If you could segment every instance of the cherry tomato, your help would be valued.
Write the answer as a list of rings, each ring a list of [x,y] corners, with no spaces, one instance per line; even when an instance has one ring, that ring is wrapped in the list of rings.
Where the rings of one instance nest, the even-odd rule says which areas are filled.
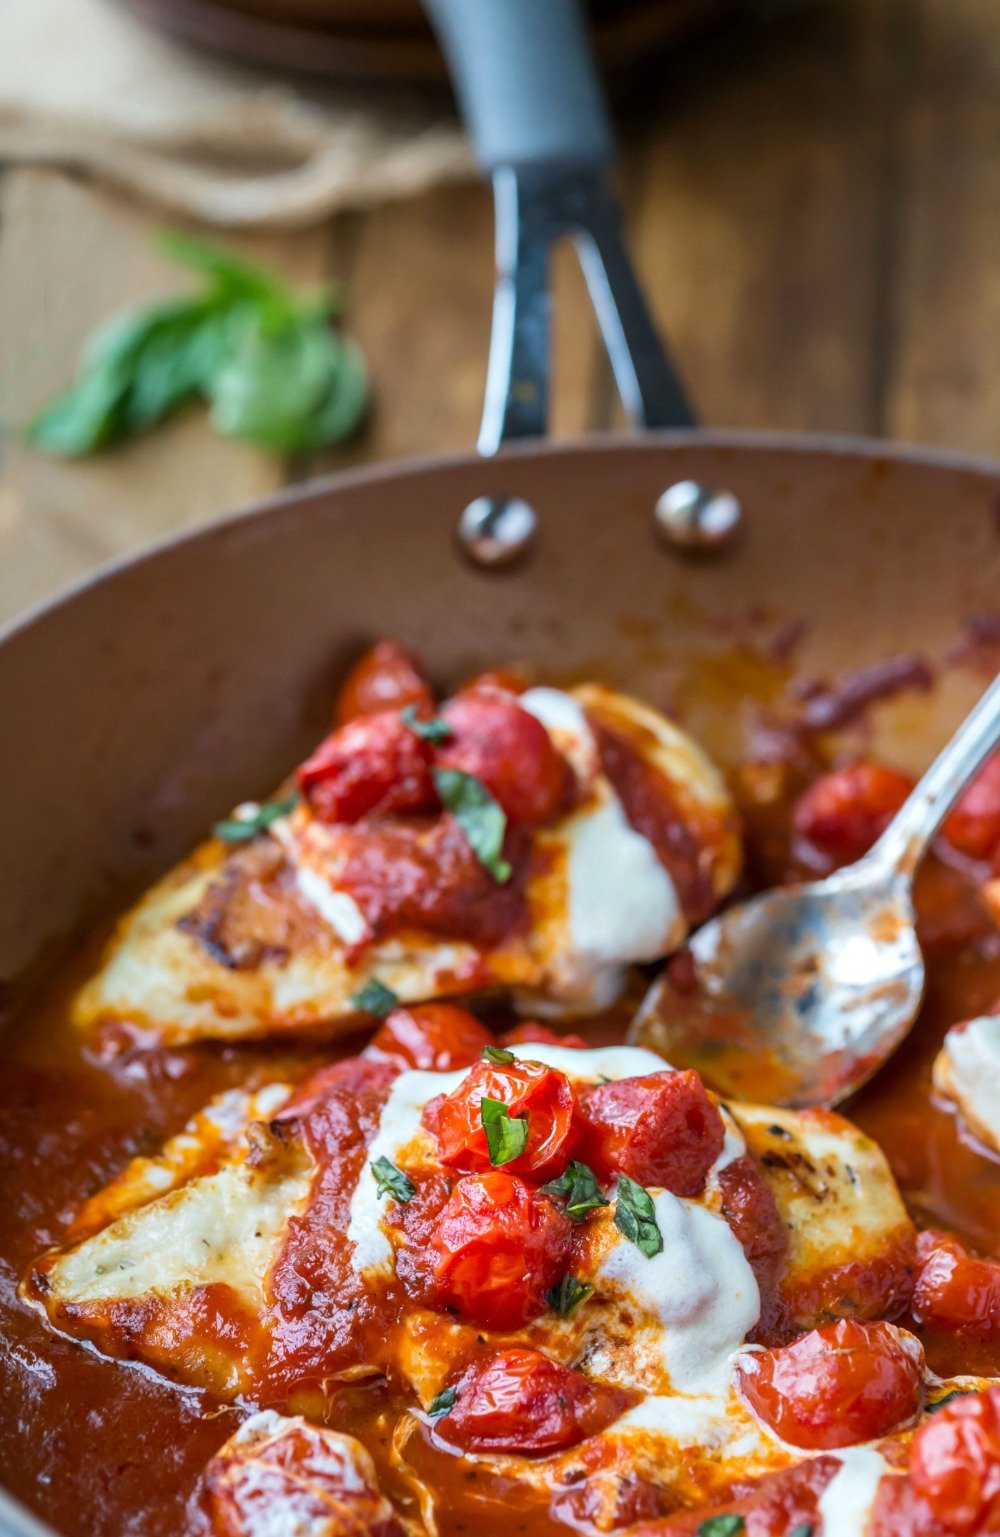
[[[806,1334],[790,1345],[743,1357],[736,1366],[739,1391],[760,1419],[788,1444],[811,1450],[829,1450],[882,1436],[916,1413],[920,1403],[922,1350],[891,1324],[843,1319]]]
[[[838,866],[853,862],[869,850],[913,789],[914,781],[911,776],[878,763],[862,761],[821,776],[802,795],[793,809],[792,822],[796,834]]]
[[[428,1245],[434,1256],[434,1280],[439,1304],[484,1327],[497,1330],[516,1329],[547,1310],[545,1294],[565,1271],[574,1227],[547,1196],[516,1177],[500,1171],[464,1177],[458,1181],[431,1234]]]
[[[572,780],[568,766],[553,744],[544,726],[509,694],[494,689],[474,689],[456,695],[440,712],[454,735],[437,749],[437,760],[441,767],[461,770],[482,781],[512,821],[531,828],[549,822],[565,805]]]
[[[721,1213],[739,1241],[756,1277],[761,1297],[761,1323],[766,1328],[776,1322],[779,1305],[778,1283],[786,1265],[789,1246],[789,1234],[773,1194],[754,1158],[744,1155],[727,1163],[718,1174],[718,1186],[721,1196]]]
[[[468,1451],[549,1454],[569,1447],[607,1427],[622,1412],[629,1400],[624,1392],[593,1382],[584,1375],[529,1348],[512,1348],[471,1366],[456,1385],[455,1406],[435,1424],[438,1436],[448,1443]]]
[[[298,770],[298,785],[320,820],[332,823],[353,823],[370,814],[386,815],[432,811],[439,805],[430,772],[430,747],[409,729],[395,711],[386,711],[355,720],[332,733]]]
[[[390,710],[398,711],[410,704],[423,711],[432,711],[434,702],[431,690],[415,660],[394,640],[384,640],[365,653],[348,674],[338,694],[335,707],[335,724],[341,726],[356,718]]]
[[[592,1166],[600,1178],[610,1178],[620,1171],[644,1185],[660,1186],[679,1196],[693,1196],[701,1190],[708,1170],[722,1150],[725,1130],[719,1111],[709,1097],[697,1071],[666,1071],[597,1086],[582,1095],[580,1109],[580,1157]]]
[[[914,1318],[921,1326],[973,1334],[986,1338],[1000,1336],[1000,1263],[972,1256],[961,1242],[952,1235],[930,1231],[919,1234],[917,1247],[918,1269],[911,1303]]]
[[[566,1075],[536,1062],[516,1060],[508,1064],[479,1061],[451,1094],[439,1096],[427,1105],[422,1121],[437,1141],[439,1159],[447,1166],[473,1172],[492,1168],[481,1110],[482,1100],[488,1099],[505,1104],[510,1117],[527,1117],[527,1139],[522,1152],[504,1163],[506,1172],[529,1175],[540,1184],[562,1170],[568,1159],[574,1131],[575,1096]]]
[[[484,1047],[493,1043],[493,1036],[470,1012],[454,1004],[440,1002],[393,1009],[365,1049],[366,1055],[390,1060],[410,1068],[443,1072],[469,1067],[480,1058]]]
[[[994,1386],[983,1392],[959,1396],[934,1413],[915,1434],[911,1448],[910,1481],[947,1532],[959,1537],[1000,1532],[1000,1387]]]
[[[540,1023],[533,1021],[526,1021],[501,1035],[500,1044],[505,1047],[533,1044],[544,1044],[577,1049],[587,1049],[587,1042],[580,1036],[573,1034],[563,1035]]]
[[[957,850],[976,860],[991,860],[1000,850],[1000,753],[988,760],[961,796],[944,823],[943,836]]]

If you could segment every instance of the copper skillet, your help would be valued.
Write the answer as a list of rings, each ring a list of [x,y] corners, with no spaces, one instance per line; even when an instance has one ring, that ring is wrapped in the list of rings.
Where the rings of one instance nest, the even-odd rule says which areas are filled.
[[[442,684],[511,658],[558,678],[591,672],[657,702],[681,698],[688,723],[724,764],[739,751],[739,679],[723,664],[739,644],[766,645],[787,625],[805,622],[797,667],[824,675],[909,649],[937,661],[951,653],[969,616],[1000,610],[1000,466],[862,442],[710,432],[694,427],[630,275],[603,175],[611,146],[571,0],[433,0],[484,163],[497,173],[501,269],[483,448],[488,455],[366,470],[287,493],[108,569],[0,636],[0,985],[8,1011],[84,927],[126,900],[190,846],[218,814],[242,797],[267,791],[325,729],[334,679],[366,640],[390,631],[420,651]],[[536,442],[544,428],[545,248],[555,232],[577,235],[625,401],[648,430],[636,438],[557,448]],[[684,481],[731,490],[744,510],[740,537],[712,560],[693,560],[661,544],[652,513],[665,488]],[[929,760],[982,687],[973,675],[950,668],[933,694],[884,715],[880,747],[916,767]],[[538,517],[537,537],[518,563],[487,570],[455,546],[459,513],[482,498],[522,498]],[[0,1533],[29,1537],[43,1528],[0,1494]]]

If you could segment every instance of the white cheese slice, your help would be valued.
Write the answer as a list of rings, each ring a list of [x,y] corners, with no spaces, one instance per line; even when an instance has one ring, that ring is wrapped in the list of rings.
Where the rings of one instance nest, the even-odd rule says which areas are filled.
[[[954,1102],[971,1131],[992,1150],[1000,1153],[1000,1015],[985,1015],[954,1026],[948,1032],[934,1066],[934,1083],[936,1088]]]

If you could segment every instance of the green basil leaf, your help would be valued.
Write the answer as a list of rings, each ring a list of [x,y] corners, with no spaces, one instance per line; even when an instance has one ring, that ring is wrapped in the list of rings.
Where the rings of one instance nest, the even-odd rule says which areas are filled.
[[[446,1388],[432,1399],[426,1411],[430,1417],[436,1418],[446,1414],[452,1409],[458,1397],[457,1390],[453,1388]]]
[[[950,1391],[934,1402],[925,1405],[926,1413],[935,1413],[953,1400],[968,1395],[977,1391],[976,1389],[957,1388]]]
[[[214,834],[225,842],[232,843],[246,842],[266,830],[276,821],[290,813],[298,801],[298,794],[292,794],[281,800],[262,803],[252,812],[244,816],[234,816],[215,823]]]
[[[339,341],[326,326],[293,324],[275,330],[267,326],[259,313],[250,312],[241,328],[232,334],[230,347],[209,385],[213,425],[220,434],[250,442],[285,455],[312,445],[308,437],[308,425],[334,388],[339,365]]]
[[[372,1162],[370,1167],[376,1182],[379,1196],[390,1195],[403,1204],[409,1202],[416,1193],[416,1187],[404,1172],[395,1166],[388,1158],[383,1156]]]
[[[397,1006],[399,999],[395,992],[377,979],[372,978],[357,992],[349,999],[353,1008],[378,1018],[384,1018]]]
[[[321,449],[347,438],[361,424],[367,409],[369,397],[368,373],[363,356],[354,342],[325,329],[335,342],[338,360],[336,376],[329,393],[311,418],[302,425],[299,445],[302,450]]]
[[[614,1221],[617,1229],[649,1259],[663,1250],[663,1240],[656,1220],[654,1203],[647,1190],[624,1174],[619,1174],[617,1178],[616,1200]]]
[[[453,734],[447,722],[442,717],[422,718],[418,715],[416,706],[411,704],[402,709],[401,716],[403,723],[421,739],[436,744],[441,744],[449,740]]]
[[[236,254],[231,248],[215,244],[180,230],[172,229],[162,232],[158,243],[161,251],[172,259],[195,270],[208,280],[217,294],[229,300],[249,300],[277,319],[294,319],[303,314],[333,314],[337,302],[331,289],[324,289],[304,301],[281,276]]]
[[[696,1537],[736,1537],[745,1531],[745,1521],[743,1515],[733,1514],[724,1514],[708,1518],[696,1528]]]
[[[499,1167],[512,1161],[523,1152],[528,1138],[528,1116],[511,1117],[507,1104],[484,1096],[480,1103],[480,1117],[485,1132],[490,1161],[494,1167]]]
[[[460,770],[448,769],[433,769],[432,773],[438,793],[443,803],[452,813],[479,861],[501,885],[511,878],[512,868],[501,854],[506,826],[506,816],[497,801],[477,778]]]
[[[594,1288],[592,1284],[567,1273],[557,1285],[546,1293],[546,1300],[551,1308],[560,1316],[568,1317],[586,1300],[593,1294]]]
[[[572,1159],[563,1174],[542,1187],[543,1191],[562,1202],[567,1215],[577,1222],[582,1222],[590,1211],[611,1204],[600,1191],[595,1174],[586,1164]]]
[[[789,1532],[788,1537],[813,1537],[814,1529],[812,1523],[799,1523]]]
[[[510,1065],[517,1060],[514,1053],[501,1047],[493,1045],[488,1045],[482,1049],[481,1058],[496,1065]]]

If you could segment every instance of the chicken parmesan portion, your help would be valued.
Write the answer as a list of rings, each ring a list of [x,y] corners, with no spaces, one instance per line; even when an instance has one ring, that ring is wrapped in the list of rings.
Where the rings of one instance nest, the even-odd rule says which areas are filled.
[[[656,960],[673,950],[731,888],[740,868],[740,849],[734,810],[718,772],[695,744],[663,716],[631,699],[593,684],[568,690],[540,687],[517,691],[511,679],[486,676],[437,706],[415,667],[397,649],[382,646],[363,662],[341,692],[335,729],[297,771],[295,788],[270,803],[241,805],[190,858],[158,883],[117,925],[100,970],[76,999],[75,1022],[88,1034],[166,1044],[337,1029],[363,1013],[374,986],[405,1002],[494,990],[512,992],[534,1012],[589,1012],[614,1000],[629,964]]]
[[[589,1048],[540,1024],[522,1025],[499,1039],[458,1005],[439,1003],[392,1011],[364,1051],[304,1080],[217,1099],[152,1157],[136,1160],[83,1207],[64,1244],[39,1258],[21,1291],[61,1332],[261,1411],[221,1452],[207,1475],[220,1533],[285,1532],[259,1524],[255,1490],[292,1484],[317,1523],[332,1520],[310,1469],[346,1458],[343,1436],[321,1445],[336,1404],[393,1485],[408,1491],[401,1516],[433,1526],[434,1491],[458,1454],[477,1470],[479,1498],[511,1486],[568,1525],[606,1530],[728,1498],[735,1486],[882,1439],[906,1438],[939,1390],[908,1327],[916,1255],[913,1231],[879,1149],[833,1113],[780,1111],[719,1101],[698,1077],[635,1045]],[[361,1463],[365,1498],[379,1503],[375,1483]]]

